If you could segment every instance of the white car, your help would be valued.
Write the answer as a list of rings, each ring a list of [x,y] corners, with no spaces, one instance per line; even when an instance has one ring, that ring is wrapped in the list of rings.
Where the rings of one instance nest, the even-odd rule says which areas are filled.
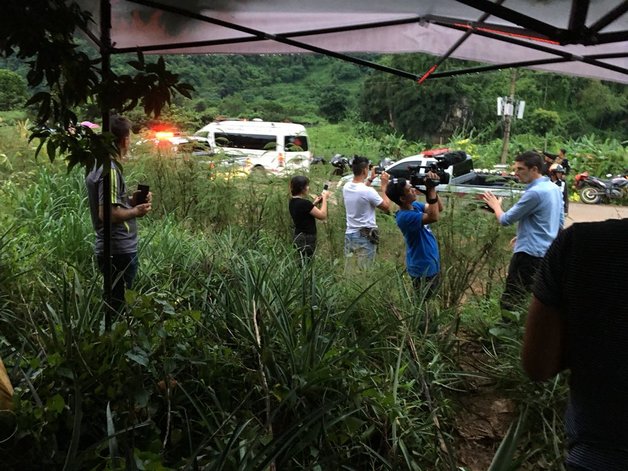
[[[448,152],[435,153],[427,152],[413,155],[392,163],[384,168],[391,178],[402,178],[409,179],[413,173],[423,174],[427,172],[427,167],[438,162],[437,157],[444,156]],[[473,165],[471,157],[464,153],[460,153],[456,163],[447,167],[444,171],[451,177],[455,177],[466,174],[473,170]],[[370,186],[379,188],[380,184],[380,179],[377,174]],[[353,175],[347,175],[342,178],[339,187],[348,181],[352,181]]]

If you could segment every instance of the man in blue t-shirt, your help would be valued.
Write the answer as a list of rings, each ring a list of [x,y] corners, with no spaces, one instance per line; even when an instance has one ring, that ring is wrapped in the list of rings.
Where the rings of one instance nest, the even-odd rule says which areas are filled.
[[[438,277],[440,269],[440,260],[437,242],[428,224],[437,222],[443,207],[432,182],[438,180],[438,176],[432,172],[428,172],[426,176],[427,189],[426,194],[426,204],[420,203],[416,201],[418,191],[405,178],[396,178],[390,181],[386,190],[387,197],[401,208],[396,214],[396,222],[403,234],[406,244],[406,268],[413,281],[414,286],[428,297],[432,296],[438,286]]]

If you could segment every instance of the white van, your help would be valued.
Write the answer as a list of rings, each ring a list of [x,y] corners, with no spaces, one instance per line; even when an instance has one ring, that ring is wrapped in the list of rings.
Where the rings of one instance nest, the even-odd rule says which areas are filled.
[[[213,153],[218,154],[222,153],[229,159],[243,159],[248,170],[266,171],[277,174],[282,173],[286,170],[305,170],[309,169],[311,157],[307,132],[303,125],[291,123],[267,122],[257,119],[249,121],[241,120],[229,120],[212,122],[199,130],[193,135],[199,139],[206,139]]]

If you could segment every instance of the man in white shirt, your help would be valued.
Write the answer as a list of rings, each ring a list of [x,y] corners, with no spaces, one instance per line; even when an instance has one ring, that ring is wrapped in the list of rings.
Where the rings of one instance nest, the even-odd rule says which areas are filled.
[[[375,176],[375,169],[373,168],[369,177],[369,171],[370,161],[365,157],[355,156],[352,163],[352,169],[354,176],[352,181],[343,186],[343,195],[346,212],[346,227],[344,252],[346,257],[356,257],[360,267],[364,267],[374,260],[379,235],[377,228],[375,212],[376,207],[388,213],[390,201],[386,194],[389,177],[385,172],[380,175],[382,195],[370,186]]]

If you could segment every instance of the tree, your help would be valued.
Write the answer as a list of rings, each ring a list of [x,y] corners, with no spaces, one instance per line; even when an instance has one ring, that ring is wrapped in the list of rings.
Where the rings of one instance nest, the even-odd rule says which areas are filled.
[[[26,83],[24,79],[16,73],[5,69],[0,69],[0,111],[7,111],[23,107],[24,104],[28,96]]]
[[[441,79],[437,82],[426,82],[420,85],[409,80],[374,72],[365,82],[360,99],[360,112],[363,119],[378,124],[386,123],[395,130],[402,133],[407,139],[431,139],[439,130],[457,104],[462,102],[464,97],[460,82],[450,79]],[[428,70],[434,59],[427,56],[399,55],[385,58],[388,65],[397,69],[408,70],[413,69]]]
[[[531,112],[528,121],[528,125],[534,134],[544,135],[556,131],[561,122],[559,114],[557,112],[538,108]]]
[[[319,113],[331,123],[337,123],[343,119],[344,119],[347,113],[349,101],[347,97],[348,92],[337,88],[338,87],[330,87],[323,90],[320,95],[319,106]]]
[[[221,108],[222,112],[228,116],[232,117],[236,117],[243,116],[248,117],[249,109],[248,104],[239,93],[234,95],[230,95],[225,98],[221,101]]]
[[[600,128],[612,126],[613,122],[624,120],[628,117],[628,113],[626,110],[628,106],[628,96],[626,93],[622,94],[613,93],[611,88],[599,81],[591,79],[578,95],[578,100],[582,107],[587,110],[586,116],[590,122]]]

